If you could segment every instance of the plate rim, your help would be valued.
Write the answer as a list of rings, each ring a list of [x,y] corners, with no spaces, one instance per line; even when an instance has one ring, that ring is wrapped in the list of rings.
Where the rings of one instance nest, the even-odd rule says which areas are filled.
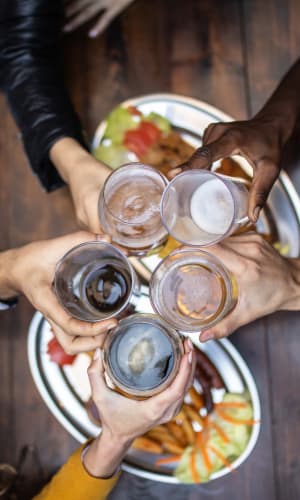
[[[52,414],[65,430],[70,434],[81,444],[89,439],[73,425],[64,414],[55,401],[48,392],[47,387],[41,374],[36,356],[36,338],[43,324],[46,320],[38,310],[33,316],[29,325],[27,341],[27,353],[30,371],[36,387],[42,399]],[[246,448],[242,454],[232,463],[236,469],[244,463],[253,451],[258,439],[261,427],[261,406],[258,389],[254,378],[246,362],[232,343],[227,339],[218,339],[215,343],[220,343],[233,360],[241,372],[246,383],[250,394],[253,408],[254,418],[258,421],[252,429],[251,435]],[[121,465],[122,470],[147,479],[163,482],[170,484],[186,484],[181,482],[174,476],[157,472],[150,472],[144,468],[128,464],[125,459]],[[219,471],[211,475],[210,481],[220,478],[230,473],[229,467],[224,467]],[[197,346],[195,338],[191,336],[193,342]]]
[[[199,110],[205,111],[211,115],[222,121],[228,122],[235,121],[234,117],[214,106],[202,100],[196,98],[174,93],[153,93],[149,94],[144,94],[127,99],[119,103],[119,106],[128,106],[146,103],[159,100],[165,100],[169,102],[178,102],[181,104],[185,104]],[[293,207],[299,223],[300,225],[300,198],[297,191],[292,182],[287,172],[283,169],[281,169],[278,180],[287,194]],[[91,147],[92,151],[98,146],[106,125],[106,119],[103,119],[96,128],[91,143]]]

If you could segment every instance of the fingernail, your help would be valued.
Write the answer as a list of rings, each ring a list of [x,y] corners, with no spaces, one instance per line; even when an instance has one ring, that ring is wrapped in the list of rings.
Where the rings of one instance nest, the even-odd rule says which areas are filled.
[[[71,26],[67,25],[66,24],[63,28],[63,32],[70,32],[71,28]]]
[[[201,342],[205,342],[214,338],[214,336],[213,332],[209,331],[208,332],[204,332],[200,335],[199,339]]]
[[[98,347],[95,351],[93,356],[93,360],[95,361],[99,359],[101,357],[102,353],[101,349]]]
[[[187,341],[190,351],[192,351],[194,347],[192,342],[190,338],[189,337]]]
[[[90,31],[88,34],[89,37],[91,38],[95,38],[97,35],[97,31]]]
[[[258,206],[254,209],[253,215],[256,222],[258,219],[261,208],[262,207]]]
[[[193,351],[190,351],[188,355],[188,360],[190,364],[192,364],[193,356]]]

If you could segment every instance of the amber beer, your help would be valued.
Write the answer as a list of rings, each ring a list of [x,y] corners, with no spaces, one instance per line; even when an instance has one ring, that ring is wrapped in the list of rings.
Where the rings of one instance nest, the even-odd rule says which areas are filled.
[[[212,326],[222,319],[235,305],[237,298],[237,290],[234,278],[218,259],[207,252],[194,249],[185,249],[172,252],[167,258],[163,260],[155,270],[150,281],[150,297],[153,308],[163,319],[179,331],[188,332],[198,332]]]

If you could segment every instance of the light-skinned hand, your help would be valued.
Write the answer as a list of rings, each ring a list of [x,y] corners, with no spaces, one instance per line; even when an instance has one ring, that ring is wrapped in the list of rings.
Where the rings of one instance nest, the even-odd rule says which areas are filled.
[[[19,293],[24,294],[34,307],[42,313],[51,326],[59,342],[67,354],[75,354],[79,352],[92,350],[102,345],[103,337],[107,330],[117,325],[115,318],[95,323],[90,323],[78,320],[70,316],[58,302],[52,286],[57,263],[65,253],[78,244],[88,241],[94,241],[95,239],[108,240],[106,236],[101,236],[82,231],[54,239],[32,243],[18,249],[9,251],[10,257],[10,269],[8,287],[11,296]]]
[[[185,353],[182,359],[178,373],[171,385],[162,392],[146,400],[136,400],[127,398],[110,389],[105,382],[102,352],[98,349],[88,370],[92,391],[92,397],[97,407],[101,419],[102,431],[100,438],[94,442],[84,457],[84,465],[93,476],[106,476],[112,473],[115,469],[135,438],[145,433],[151,428],[169,421],[179,412],[185,395],[193,383],[195,364],[195,357],[193,353],[193,346],[187,338],[184,343]],[[105,456],[105,460],[99,459]]]
[[[213,338],[218,339],[229,335],[240,327],[261,317],[279,310],[300,310],[300,263],[299,259],[284,258],[268,243],[258,233],[244,233],[246,234],[231,237],[219,244],[209,248],[209,252],[219,258],[236,279],[238,290],[238,301],[236,306],[230,314],[210,329],[203,331],[199,338],[202,342]]]
[[[95,23],[89,31],[87,35],[91,38],[98,37],[121,12],[134,1],[132,0],[65,0],[65,7],[66,23],[64,27],[64,32],[71,32],[87,22],[95,19]]]

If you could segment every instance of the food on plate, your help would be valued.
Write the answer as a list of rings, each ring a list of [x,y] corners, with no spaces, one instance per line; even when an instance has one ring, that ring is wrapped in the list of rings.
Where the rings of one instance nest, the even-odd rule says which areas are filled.
[[[233,470],[232,462],[242,454],[246,447],[250,438],[251,430],[251,426],[255,425],[257,422],[253,420],[253,410],[250,402],[248,401],[247,394],[239,394],[225,393],[223,401],[215,406],[214,412],[207,418],[202,430],[197,433],[194,445],[186,448],[184,452],[180,457],[175,471],[175,475],[180,481],[188,483],[200,482],[204,482],[208,481],[213,473],[225,467]]]
[[[157,168],[165,175],[169,169],[187,160],[193,152],[194,148],[182,139],[179,134],[171,130],[171,125],[167,119],[156,113],[152,113],[145,115],[132,106],[126,108],[119,106],[110,113],[107,119],[106,126],[102,140],[99,146],[94,149],[93,153],[96,158],[102,161],[114,169],[123,164],[134,161],[140,161]]]
[[[135,441],[134,448],[141,451],[164,455],[156,460],[156,466],[171,466],[175,476],[182,482],[192,483],[208,481],[213,473],[225,467],[233,469],[232,462],[241,455],[248,443],[251,433],[251,427],[257,423],[253,420],[253,409],[247,393],[243,394],[235,394],[226,392],[223,380],[215,366],[203,351],[196,350],[197,363],[194,384],[190,390],[180,411],[172,421],[151,430],[144,436]],[[219,393],[218,403],[213,401],[213,391],[222,392],[221,401]],[[206,385],[204,390],[203,384],[204,380]]]
[[[195,349],[196,363],[195,377],[193,385],[190,389],[179,412],[171,421],[150,430],[144,435],[135,440],[132,447],[137,452],[149,453],[153,454],[155,465],[165,469],[167,473],[172,473],[182,482],[203,482],[208,481],[213,473],[225,467],[232,470],[234,466],[233,463],[245,449],[251,436],[251,429],[257,422],[253,420],[253,411],[251,402],[247,393],[241,394],[235,394],[227,392],[223,379],[217,368],[204,351]],[[91,398],[85,404],[87,413],[92,423],[101,428],[101,423],[98,411]],[[57,342],[54,338],[49,343],[51,352],[54,348],[61,353],[61,347],[57,348]],[[62,366],[67,360],[59,357],[53,360]],[[75,356],[71,356],[73,363]],[[91,358],[93,353],[88,353]],[[77,360],[72,367],[76,366]]]
[[[56,363],[60,366],[69,365],[73,363],[76,358],[76,355],[70,355],[66,353],[57,340],[55,336],[48,342],[47,347],[47,353],[49,354],[51,361],[52,361]]]

